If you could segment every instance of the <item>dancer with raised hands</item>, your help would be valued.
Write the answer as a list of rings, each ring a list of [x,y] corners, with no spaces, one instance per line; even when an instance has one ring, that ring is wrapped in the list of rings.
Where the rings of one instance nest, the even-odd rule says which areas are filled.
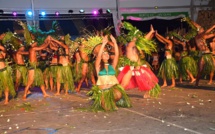
[[[95,86],[94,85],[89,93],[88,91],[88,95],[92,95],[91,97],[94,101],[93,105],[92,106],[93,110],[98,110],[102,109],[106,111],[113,111],[118,109],[117,106],[122,107],[131,107],[131,104],[129,99],[123,88],[119,83],[115,75],[115,69],[117,65],[119,56],[118,46],[115,39],[111,34],[110,36],[112,43],[113,41],[114,46],[115,54],[114,58],[112,62],[110,60],[110,56],[106,49],[105,50],[105,46],[108,42],[108,37],[107,35],[103,37],[102,44],[97,55],[95,63],[96,72],[98,77],[98,79]]]
[[[161,91],[158,83],[158,79],[152,71],[143,60],[141,60],[140,52],[143,51],[146,53],[151,54],[151,52],[156,51],[156,44],[152,41],[151,40],[153,36],[155,31],[154,32],[153,26],[151,26],[150,31],[145,35],[137,29],[130,24],[126,22],[124,22],[122,26],[131,31],[124,37],[129,39],[130,40],[126,46],[126,56],[124,57],[120,57],[119,68],[120,72],[118,76],[117,77],[121,85],[127,90],[137,88],[144,93],[142,98],[157,97]]]

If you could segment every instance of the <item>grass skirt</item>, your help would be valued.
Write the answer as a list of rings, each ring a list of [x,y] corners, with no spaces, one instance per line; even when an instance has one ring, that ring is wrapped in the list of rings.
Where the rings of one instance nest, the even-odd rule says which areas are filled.
[[[214,71],[215,69],[214,62],[213,64],[214,60],[213,57],[211,53],[207,53],[209,54],[203,54],[200,60],[200,61],[203,60],[205,64],[204,63],[204,67],[202,71],[202,75],[207,75]]]
[[[13,98],[16,94],[15,89],[14,90],[14,85],[12,75],[12,70],[9,66],[7,67],[6,67],[0,70],[0,97],[2,97],[2,94],[5,90],[7,88],[9,89],[9,93]]]
[[[197,51],[191,50],[189,54],[190,54],[191,57],[194,57],[192,58],[196,61],[197,65],[200,58],[199,55],[199,51]]]
[[[24,65],[16,65],[16,71],[19,71],[21,75],[21,80],[19,81],[19,85],[21,83],[25,86],[27,83],[27,73],[28,71],[26,66]]]
[[[173,58],[169,59],[165,59],[162,63],[159,70],[158,75],[158,77],[164,78],[165,75],[166,79],[171,79],[173,76],[176,80],[178,77],[178,67],[175,59]]]
[[[30,66],[28,67],[30,71],[31,70],[33,69],[34,71],[34,79],[33,86],[39,86],[44,85],[44,81],[43,74],[41,70],[42,69],[37,68],[37,63],[30,63]]]
[[[128,108],[126,107],[131,107],[131,103],[129,98],[123,88],[118,84],[110,88],[101,90],[97,85],[93,86],[89,92],[88,91],[87,95],[90,95],[92,100],[94,100],[94,102],[92,106],[92,110],[95,111],[105,110],[102,107],[101,102],[101,98],[103,97],[105,101],[105,106],[109,111],[113,111],[117,110],[117,107],[115,106],[121,107]],[[114,89],[116,89],[122,94],[122,98],[119,101],[115,102],[114,95]]]
[[[74,82],[79,82],[81,80],[82,76],[82,63],[81,62],[79,63],[75,62],[75,64],[73,64],[72,69],[72,73],[75,74],[77,74],[73,76]],[[79,66],[77,68],[79,69],[77,70],[76,71],[76,66]]]
[[[59,76],[56,76],[60,79],[60,83],[63,83],[64,85],[64,89],[65,87],[68,83],[68,89],[74,91],[75,89],[74,80],[73,82],[73,77],[72,73],[71,68],[68,64],[67,66],[59,66],[58,68],[57,75]]]
[[[57,74],[58,66],[56,65],[51,65],[45,69],[43,73],[45,79],[48,79],[53,78],[54,82],[56,82]]]
[[[182,76],[183,79],[187,79],[188,75],[186,70],[187,70],[195,77],[196,77],[198,70],[196,62],[191,56],[184,56],[186,57],[182,57],[182,58],[179,62],[179,72]]]

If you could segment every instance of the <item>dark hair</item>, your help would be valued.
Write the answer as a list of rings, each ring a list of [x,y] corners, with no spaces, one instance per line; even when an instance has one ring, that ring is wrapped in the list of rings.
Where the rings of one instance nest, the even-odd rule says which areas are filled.
[[[105,64],[102,59],[100,65],[100,70],[103,70],[105,68]],[[109,64],[112,64],[113,60],[109,58],[108,61]]]

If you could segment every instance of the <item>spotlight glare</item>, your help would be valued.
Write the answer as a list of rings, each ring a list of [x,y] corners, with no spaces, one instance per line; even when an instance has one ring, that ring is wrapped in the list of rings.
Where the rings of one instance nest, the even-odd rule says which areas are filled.
[[[16,16],[17,14],[18,13],[14,11],[12,12],[13,16]]]
[[[60,13],[57,11],[55,13],[56,16],[59,16]]]
[[[84,13],[85,11],[82,9],[79,10],[80,13]]]
[[[44,16],[47,14],[43,11],[42,13],[41,11],[41,15]]]
[[[31,16],[33,15],[32,11],[28,11],[27,13],[30,17]]]
[[[95,15],[99,14],[98,13],[98,12],[94,10],[93,13]]]

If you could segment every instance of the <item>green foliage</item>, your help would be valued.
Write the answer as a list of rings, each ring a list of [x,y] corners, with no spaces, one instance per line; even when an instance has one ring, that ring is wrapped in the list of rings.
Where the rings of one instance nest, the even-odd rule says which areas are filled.
[[[18,21],[19,25],[21,25],[24,30],[24,34],[26,45],[29,46],[34,42],[31,36],[31,34],[29,30],[28,31],[28,27],[27,24],[22,22],[23,21]]]
[[[20,39],[17,37],[11,32],[7,32],[4,37],[2,41],[2,43],[6,49],[9,49],[13,51],[17,51],[22,45],[23,47],[23,45]]]
[[[71,36],[68,34],[64,37],[65,41],[65,43],[68,47],[69,45],[69,55],[71,55],[72,56],[75,52],[79,46],[80,45],[76,42],[71,40]]]
[[[95,45],[96,47],[97,45],[102,43],[102,37],[98,36],[91,36],[86,40],[88,41],[84,42],[84,46],[85,45],[83,49],[84,52],[88,54],[91,54],[93,49],[94,49]]]
[[[187,40],[189,40],[197,35],[198,30],[196,26],[192,23],[191,19],[187,17],[186,17],[181,20],[187,22],[187,24],[188,24],[190,28],[188,32],[188,33],[185,34],[184,38]]]
[[[143,50],[146,54],[151,54],[151,52],[156,51],[156,44],[153,40],[149,40],[145,38],[144,39],[144,34],[131,24],[127,22],[123,22],[123,28],[129,31],[128,32],[127,34],[123,34],[123,36],[119,38],[121,42],[125,42],[125,40],[128,42],[132,41],[135,37],[137,39],[136,42],[136,46],[139,50]]]

